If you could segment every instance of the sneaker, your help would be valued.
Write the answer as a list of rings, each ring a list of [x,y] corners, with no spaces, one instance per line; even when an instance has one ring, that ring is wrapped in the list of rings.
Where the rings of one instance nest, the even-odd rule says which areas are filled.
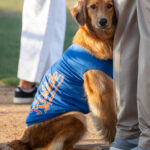
[[[133,149],[131,150],[150,150],[150,148],[147,148],[137,147]]]
[[[127,140],[115,139],[115,140],[112,144],[112,145],[109,150],[131,150],[137,147],[139,138],[131,140]]]
[[[38,89],[34,86],[32,91],[28,92],[27,92],[23,90],[22,89],[22,88],[18,86],[15,90],[14,96],[13,103],[20,104],[29,104],[33,102],[35,94],[37,90]]]

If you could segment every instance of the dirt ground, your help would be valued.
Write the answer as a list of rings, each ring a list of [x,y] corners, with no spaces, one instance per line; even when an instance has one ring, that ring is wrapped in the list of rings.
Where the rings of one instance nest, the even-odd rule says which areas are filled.
[[[6,143],[11,141],[20,137],[24,128],[26,127],[25,123],[25,119],[28,113],[28,111],[30,107],[30,105],[19,105],[13,104],[13,98],[14,88],[5,85],[1,83],[0,84],[0,150],[7,150],[4,148],[2,148]],[[89,148],[94,147],[96,146],[98,150],[106,150],[108,149],[108,145],[105,143],[104,145],[104,142],[95,130],[92,123],[90,116],[88,115],[87,117],[88,131],[84,138],[78,143],[77,143],[76,147],[81,148]]]

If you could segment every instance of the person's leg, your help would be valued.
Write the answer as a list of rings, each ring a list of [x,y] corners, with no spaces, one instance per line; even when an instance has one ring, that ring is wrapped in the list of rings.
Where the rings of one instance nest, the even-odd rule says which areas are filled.
[[[33,82],[30,82],[20,79],[19,84],[19,86],[25,90],[30,90],[32,88],[33,84]]]
[[[36,79],[37,68],[38,68],[40,56],[42,52],[42,47],[43,45],[46,28],[49,11],[50,6],[51,4],[51,0],[44,0],[43,2],[39,0],[35,0],[31,1],[29,0],[25,0],[24,3],[23,12],[22,25],[21,44],[19,61],[18,70],[18,78],[29,82],[36,82],[35,77]]]
[[[65,0],[63,0],[58,3],[58,1],[52,0],[43,0],[45,1],[37,0],[32,1],[28,0],[25,0],[24,4],[23,13],[23,22],[21,40],[21,49],[19,61],[18,74],[18,78],[26,81],[39,83],[41,80],[46,70],[61,56],[63,49],[64,38],[65,32],[66,12],[65,7]]]
[[[114,86],[115,98],[117,102],[118,110],[118,119],[117,128],[116,139],[120,140],[114,142],[119,142],[121,143],[126,140],[129,140],[127,141],[127,145],[128,147],[128,142],[135,142],[135,141],[131,139],[135,139],[139,136],[140,132],[139,133],[137,114],[137,84],[138,62],[139,37],[137,21],[136,5],[136,1],[128,0],[115,0],[115,4],[118,18],[118,22],[114,43]],[[131,148],[137,145],[131,144]]]
[[[45,0],[43,1],[39,0],[35,1],[25,0],[24,4],[23,13],[23,20],[21,40],[21,48],[19,61],[18,72],[18,78],[20,79],[19,86],[22,88],[17,88],[15,93],[14,102],[17,103],[27,103],[29,102],[24,99],[29,99],[29,101],[32,101],[34,94],[30,92],[36,91],[32,88],[34,83],[39,83],[47,70],[61,55],[63,50],[64,39],[65,31],[66,17],[65,0],[63,0],[58,3],[58,1],[52,0]],[[25,95],[24,96],[22,100],[21,95]],[[30,94],[26,93],[29,92]]]
[[[62,1],[54,0],[50,0],[51,2],[48,15],[46,29],[45,28],[45,33],[43,41],[42,50],[40,56],[36,73],[35,79],[34,81],[39,83],[47,70],[49,69],[51,65],[55,63],[61,56],[63,52],[64,40],[65,36],[66,20],[66,0],[60,0]]]
[[[150,55],[150,1],[146,0],[137,0],[137,8],[138,22],[140,34],[139,59],[138,79],[138,109],[139,123],[139,127],[141,131],[141,133],[139,141],[139,146],[142,147],[150,149],[150,61],[149,63]]]
[[[33,1],[27,0],[25,0],[24,3],[23,12],[22,25],[21,44],[19,61],[18,70],[18,78],[20,79],[19,84],[15,91],[13,102],[16,103],[31,103],[33,100],[34,95],[36,91],[37,90],[35,88],[31,89],[35,81],[36,83],[35,77],[36,75],[39,62],[40,55],[41,55],[44,38],[44,37],[46,26],[49,10],[50,4],[50,0],[44,0],[43,2],[39,0],[38,1],[34,0]]]

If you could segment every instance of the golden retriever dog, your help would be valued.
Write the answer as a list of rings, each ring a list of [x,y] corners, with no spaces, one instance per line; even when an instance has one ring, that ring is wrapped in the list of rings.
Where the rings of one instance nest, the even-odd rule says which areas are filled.
[[[83,73],[83,83],[77,82],[74,84],[75,88],[71,87],[67,89],[69,96],[71,99],[67,105],[65,102],[65,108],[67,111],[58,112],[61,111],[57,109],[57,115],[53,117],[46,118],[42,117],[42,113],[46,113],[52,109],[53,105],[59,105],[57,102],[57,91],[60,95],[65,93],[64,92],[60,85],[64,86],[63,81],[65,81],[65,76],[56,72],[52,75],[47,75],[47,84],[46,79],[40,84],[41,94],[39,91],[39,97],[35,96],[35,99],[32,105],[30,112],[40,116],[41,114],[41,118],[33,124],[30,124],[24,132],[22,136],[19,140],[14,140],[8,144],[12,149],[17,150],[78,150],[73,148],[74,144],[80,140],[86,131],[86,119],[85,121],[84,111],[79,109],[85,106],[81,104],[86,103],[92,114],[94,119],[95,124],[98,130],[101,130],[101,134],[103,135],[104,139],[110,143],[114,140],[116,130],[115,126],[117,121],[116,116],[116,112],[115,103],[113,97],[113,82],[111,77],[105,72],[101,70],[95,69],[89,69]],[[93,65],[99,66],[98,62],[104,62],[112,61],[113,49],[113,40],[116,24],[116,20],[113,0],[79,0],[75,6],[71,10],[72,15],[75,19],[79,26],[79,28],[73,39],[73,44],[78,45],[79,49],[83,48],[86,50],[76,51],[79,55],[84,63],[89,65],[93,63],[89,61],[91,59],[95,61]],[[69,57],[66,60],[70,67],[72,60],[70,59],[75,59],[77,65],[79,58],[74,54],[77,53],[71,50],[71,57],[69,53]],[[86,100],[82,103],[78,105],[78,96],[84,91],[86,95]],[[76,101],[75,106],[78,109],[68,109],[68,106],[72,104],[73,101]],[[80,72],[80,67],[76,66],[73,71],[78,71],[79,73],[75,74],[73,78],[76,78]],[[73,74],[69,72],[72,69],[68,69],[67,72],[72,79]],[[84,90],[80,91],[77,87],[78,85],[82,86]],[[65,59],[69,51],[67,50],[64,55],[63,59]],[[50,89],[54,93],[48,98]],[[83,52],[87,57],[81,57]],[[71,80],[71,81],[67,79],[70,84],[75,81]],[[79,94],[70,95],[75,92]],[[32,118],[36,120],[36,115]],[[53,91],[54,86],[55,83],[55,89]],[[62,100],[64,97],[59,98]],[[89,113],[86,111],[85,109],[85,113]]]

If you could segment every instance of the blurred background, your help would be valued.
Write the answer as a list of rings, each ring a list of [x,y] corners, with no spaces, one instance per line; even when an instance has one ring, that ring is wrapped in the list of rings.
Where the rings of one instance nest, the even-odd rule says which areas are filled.
[[[18,85],[17,73],[18,65],[18,61],[20,49],[20,40],[22,20],[22,12],[23,0],[0,0],[0,82],[2,82],[9,85],[16,86]],[[64,50],[71,44],[72,40],[73,37],[77,29],[77,26],[70,13],[69,8],[71,8],[76,0],[66,0],[67,21],[66,30],[66,34],[64,46]]]

